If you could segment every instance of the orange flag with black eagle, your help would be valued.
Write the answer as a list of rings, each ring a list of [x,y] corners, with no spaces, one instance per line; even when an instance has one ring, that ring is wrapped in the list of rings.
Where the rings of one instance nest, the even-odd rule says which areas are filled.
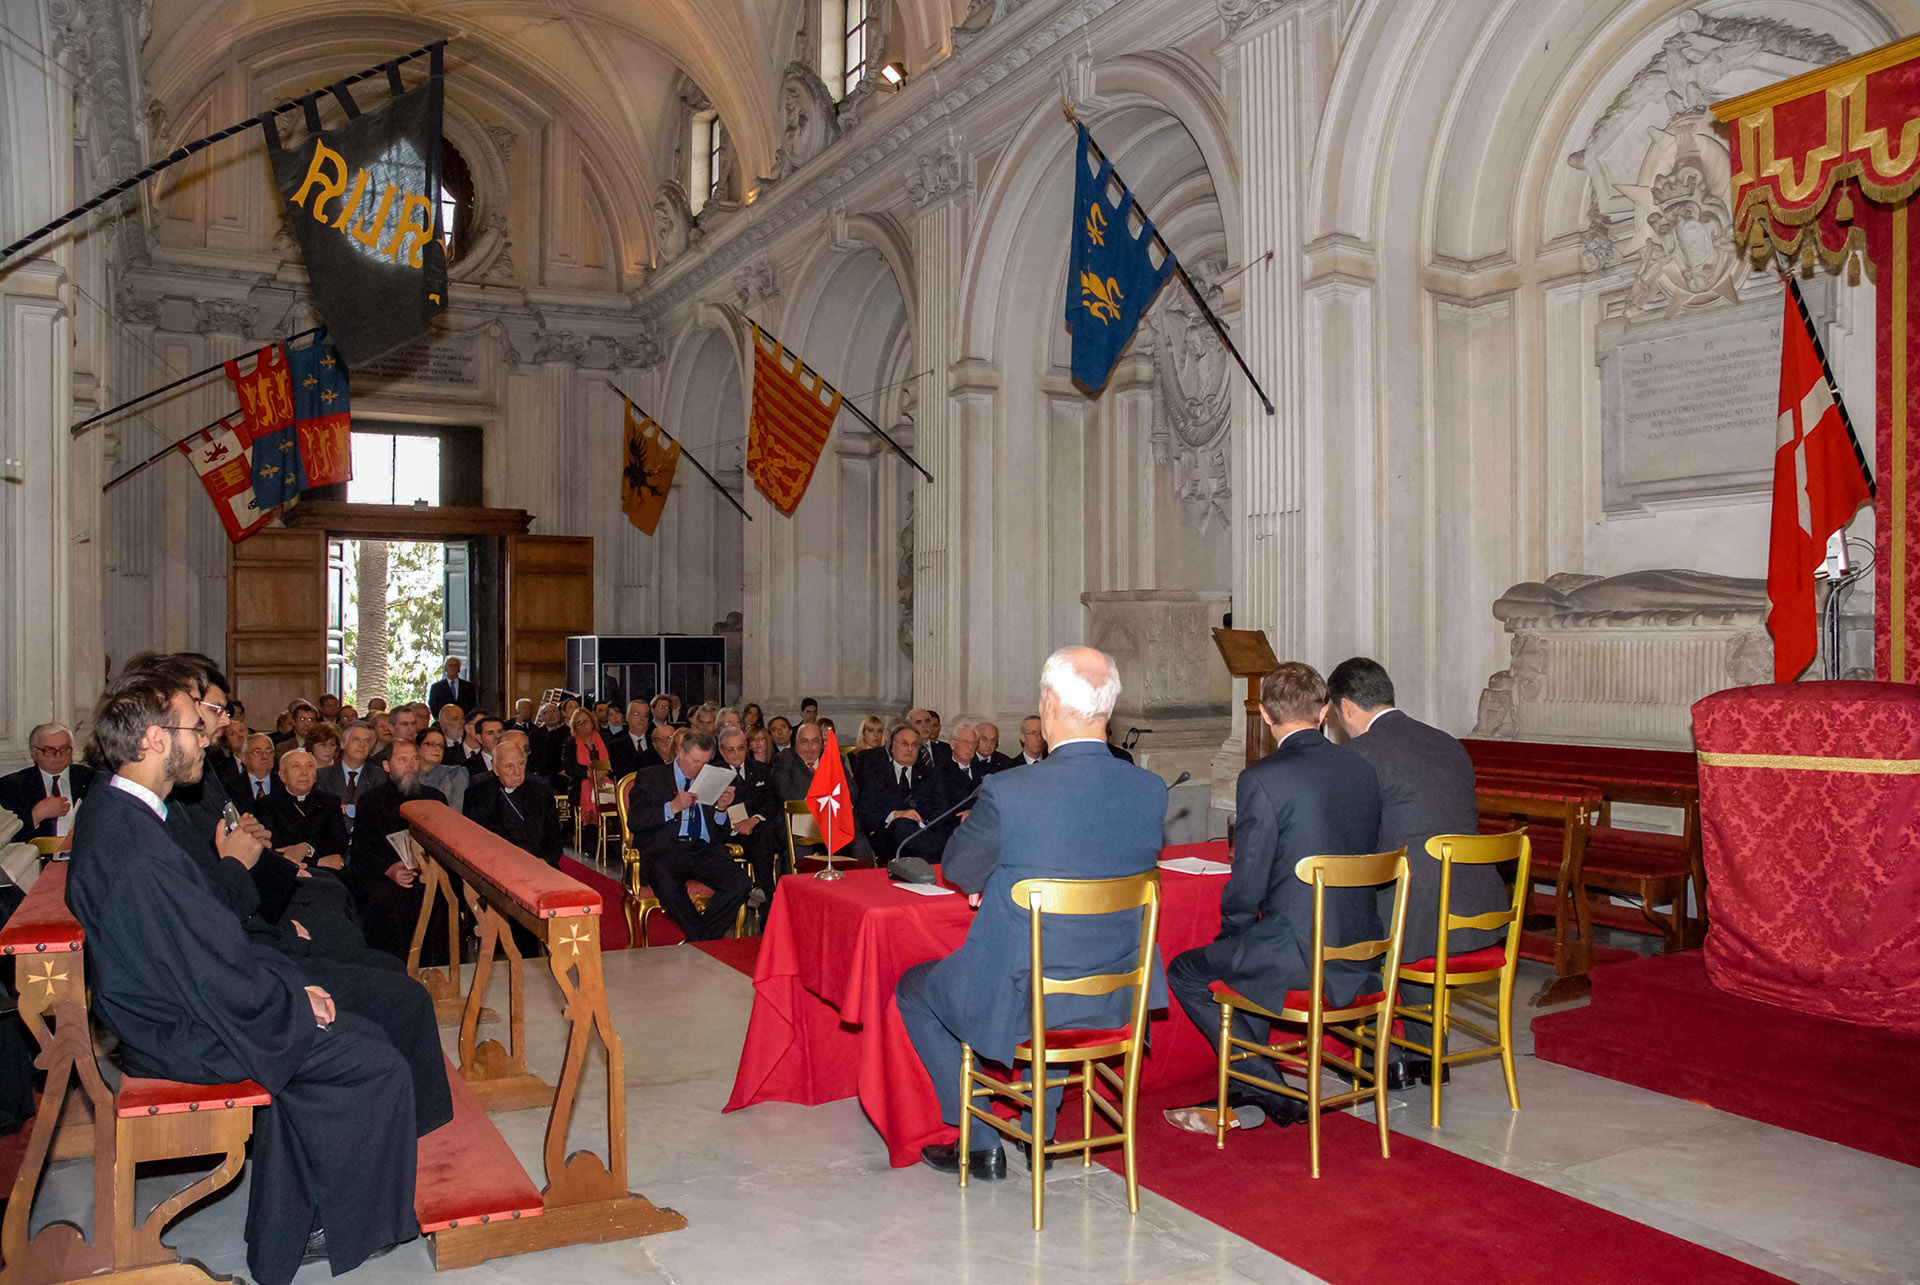
[[[655,534],[681,453],[681,446],[653,421],[628,402],[625,419],[621,500],[622,509],[633,525],[649,536]]]
[[[754,367],[751,417],[746,464],[759,490],[783,515],[791,516],[805,492],[841,404],[841,394],[818,375],[805,376],[800,360],[754,325],[753,329]]]

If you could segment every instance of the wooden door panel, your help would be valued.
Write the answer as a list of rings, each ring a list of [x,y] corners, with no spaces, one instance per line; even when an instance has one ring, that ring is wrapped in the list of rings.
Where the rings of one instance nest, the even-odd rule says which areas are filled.
[[[327,535],[325,531],[269,528],[230,548],[227,593],[226,669],[238,698],[247,704],[249,724],[270,731],[276,715],[298,696],[315,701],[324,688],[327,650]]]
[[[567,637],[594,633],[594,592],[593,541],[591,537],[513,535],[505,538],[506,629],[505,634],[506,710],[519,698],[537,699],[544,689],[565,685]]]

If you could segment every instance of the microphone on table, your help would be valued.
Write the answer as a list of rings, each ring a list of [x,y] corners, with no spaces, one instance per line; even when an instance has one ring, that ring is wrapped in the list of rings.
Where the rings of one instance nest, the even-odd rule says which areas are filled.
[[[901,842],[887,868],[890,877],[902,882],[930,884],[935,881],[930,864],[921,859],[905,857],[905,850],[909,844],[973,802],[982,788],[977,785],[973,791],[930,821],[920,821],[920,829]]]
[[[1184,771],[1168,786],[1169,790],[1176,788],[1192,778],[1192,773],[1189,771]]]

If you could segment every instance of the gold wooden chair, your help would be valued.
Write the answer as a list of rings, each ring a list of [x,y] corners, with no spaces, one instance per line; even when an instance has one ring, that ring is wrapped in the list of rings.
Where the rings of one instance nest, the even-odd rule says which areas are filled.
[[[1378,1033],[1390,1029],[1393,995],[1398,984],[1408,882],[1405,848],[1386,853],[1348,856],[1319,855],[1298,861],[1294,876],[1313,887],[1310,991],[1291,991],[1279,1011],[1269,1011],[1218,981],[1212,987],[1220,1009],[1216,1143],[1224,1149],[1229,1120],[1228,1084],[1234,1080],[1307,1103],[1311,1175],[1320,1176],[1320,1111],[1368,1098],[1373,1099],[1382,1156],[1389,1156],[1386,1086],[1381,1057],[1386,1041]],[[1388,939],[1329,946],[1325,939],[1326,889],[1369,889],[1390,882],[1396,885]],[[1328,1006],[1324,978],[1325,964],[1335,960],[1358,962],[1381,957],[1386,956],[1384,988],[1337,1008]],[[1305,1024],[1306,1036],[1275,1044],[1273,1031],[1264,1043],[1235,1038],[1231,1024],[1236,1009],[1273,1023]],[[1304,1091],[1236,1068],[1233,1064],[1254,1057],[1272,1058],[1307,1078]],[[1330,1097],[1322,1094],[1321,1069],[1327,1062],[1346,1074],[1357,1087]],[[1330,1033],[1349,1044],[1357,1055],[1352,1060],[1324,1052],[1324,1037]],[[1372,1067],[1361,1065],[1360,1049],[1373,1050]]]
[[[1395,1004],[1394,1016],[1431,1025],[1431,1044],[1422,1044],[1406,1037],[1392,1037],[1391,1043],[1432,1059],[1431,1127],[1440,1128],[1443,1068],[1497,1057],[1501,1059],[1511,1110],[1520,1110],[1512,1049],[1511,1010],[1520,939],[1530,887],[1531,844],[1524,828],[1497,835],[1438,835],[1426,841],[1427,853],[1440,861],[1439,925],[1435,955],[1400,967],[1399,981],[1433,987],[1434,999],[1425,1005]],[[1495,865],[1517,862],[1511,908],[1475,916],[1458,916],[1451,913],[1451,884],[1454,865]],[[1463,955],[1449,956],[1447,942],[1451,929],[1491,929],[1506,926],[1505,942]],[[1482,1042],[1482,1047],[1447,1053],[1450,1037],[1456,1027]],[[1455,1004],[1496,1019],[1497,1032],[1452,1013]],[[1498,996],[1494,1004],[1460,988],[1498,980]]]
[[[37,850],[43,860],[51,857],[63,851],[68,843],[68,839],[63,837],[36,837],[28,840]]]
[[[976,1068],[971,1047],[961,1044],[962,1113],[959,1126],[960,1186],[968,1186],[971,1127],[974,1118],[1030,1147],[1034,1229],[1043,1229],[1045,1158],[1077,1149],[1090,1169],[1092,1149],[1118,1143],[1123,1147],[1130,1212],[1139,1211],[1134,1136],[1140,1064],[1147,1033],[1148,990],[1159,911],[1159,870],[1134,876],[1099,880],[1028,879],[1017,882],[1010,891],[1013,902],[1030,910],[1031,1037],[1015,1049],[1015,1062],[1027,1064],[1026,1074],[1005,1082]],[[1126,972],[1060,979],[1045,975],[1042,946],[1042,915],[1101,915],[1141,910],[1141,929],[1135,966]],[[1134,992],[1127,1026],[1111,1030],[1049,1030],[1044,1009],[1049,994],[1104,995],[1128,987]],[[1055,1077],[1052,1066],[1078,1063],[1082,1101],[1082,1138],[1065,1142],[1047,1142],[1046,1097],[1048,1089],[1074,1084],[1076,1076],[1070,1064]],[[989,1109],[994,1097],[1008,1098],[1032,1115],[1032,1133],[1021,1129],[1017,1120],[1003,1120]],[[1095,1136],[1092,1123],[1096,1108],[1116,1132]],[[1096,1082],[1104,1082],[1115,1094],[1118,1104],[1096,1093]],[[1123,1059],[1120,1073],[1106,1063],[1112,1058]]]
[[[619,781],[612,791],[613,806],[618,818],[626,894],[623,900],[623,910],[631,944],[643,948],[649,945],[647,926],[649,918],[656,913],[664,913],[661,903],[650,887],[642,882],[639,853],[633,841],[629,812],[630,793],[637,773],[630,773]],[[711,894],[703,885],[695,884],[689,886],[689,897],[697,909],[704,911]],[[746,910],[744,904],[737,913],[733,933],[736,938],[745,936]],[[727,844],[727,852],[738,863],[744,863],[744,848],[737,844]]]
[[[787,825],[787,874],[796,873],[801,847],[818,847],[822,851],[808,854],[807,859],[825,861],[823,875],[837,870],[835,854],[825,851],[824,837],[805,799],[785,801],[784,808]]]
[[[585,820],[585,807],[574,807],[574,846],[583,858],[587,855],[583,839],[588,824],[592,824],[596,832],[596,861],[604,865],[606,850],[608,809],[617,809],[617,787],[611,780],[611,763],[607,760],[592,760],[588,767],[589,776],[583,794],[592,800],[598,812],[598,822],[590,823]]]

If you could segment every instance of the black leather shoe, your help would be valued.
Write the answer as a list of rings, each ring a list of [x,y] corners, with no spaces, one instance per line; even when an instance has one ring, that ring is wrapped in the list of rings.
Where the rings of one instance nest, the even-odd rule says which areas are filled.
[[[990,1151],[971,1153],[969,1160],[969,1173],[972,1178],[988,1181],[997,1181],[1005,1178],[1007,1170],[1005,1148],[996,1148]],[[922,1148],[921,1162],[944,1173],[959,1174],[960,1155],[956,1144],[932,1144]]]
[[[1431,1060],[1425,1059],[1407,1059],[1389,1065],[1386,1077],[1386,1087],[1391,1092],[1403,1092],[1412,1089],[1415,1084],[1432,1084]],[[1442,1085],[1450,1083],[1450,1068],[1443,1066],[1441,1081]]]
[[[328,1252],[323,1228],[316,1227],[309,1233],[301,1260],[301,1264],[305,1264],[328,1261]]]

